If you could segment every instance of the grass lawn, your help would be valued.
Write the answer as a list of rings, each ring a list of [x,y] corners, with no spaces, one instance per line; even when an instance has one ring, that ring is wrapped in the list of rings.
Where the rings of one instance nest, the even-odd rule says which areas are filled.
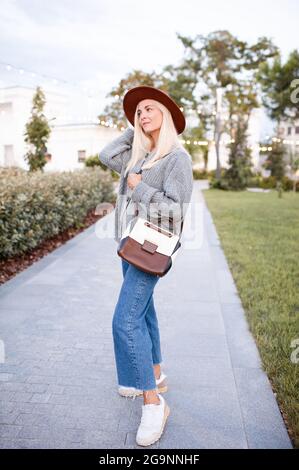
[[[299,449],[299,299],[299,194],[291,192],[283,193],[283,198],[278,198],[278,194],[275,190],[268,193],[255,193],[247,191],[237,192],[212,189],[202,191],[211,213],[246,314],[250,329],[254,337],[260,353],[264,368],[270,380],[281,411],[285,419],[294,446]]]

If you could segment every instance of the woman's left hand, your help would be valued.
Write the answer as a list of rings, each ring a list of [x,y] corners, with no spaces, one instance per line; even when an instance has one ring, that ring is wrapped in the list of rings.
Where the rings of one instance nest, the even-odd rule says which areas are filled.
[[[129,174],[127,179],[127,183],[129,187],[129,188],[133,190],[138,184],[142,179],[142,175],[140,174],[132,173],[130,174]]]

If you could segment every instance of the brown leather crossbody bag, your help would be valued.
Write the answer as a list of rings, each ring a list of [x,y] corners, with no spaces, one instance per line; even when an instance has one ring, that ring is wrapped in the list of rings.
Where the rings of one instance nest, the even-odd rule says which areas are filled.
[[[120,240],[117,250],[117,254],[122,258],[139,269],[145,272],[162,277],[170,270],[177,255],[181,244],[180,239],[183,227],[183,219],[181,223],[181,230],[180,235],[177,235],[139,216],[135,224],[132,229],[129,223]]]

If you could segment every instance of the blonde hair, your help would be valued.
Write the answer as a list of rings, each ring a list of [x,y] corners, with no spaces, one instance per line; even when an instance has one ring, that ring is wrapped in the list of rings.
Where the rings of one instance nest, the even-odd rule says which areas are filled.
[[[184,148],[181,143],[178,137],[177,131],[175,127],[171,113],[163,104],[156,100],[152,100],[157,107],[161,110],[163,117],[158,140],[156,148],[150,161],[143,165],[142,169],[150,169],[154,164],[176,148]],[[124,175],[126,177],[132,167],[136,165],[139,160],[143,160],[147,152],[150,152],[152,141],[144,132],[139,122],[138,113],[138,106],[136,106],[134,118],[134,136],[132,144],[132,154],[130,159],[128,162]]]

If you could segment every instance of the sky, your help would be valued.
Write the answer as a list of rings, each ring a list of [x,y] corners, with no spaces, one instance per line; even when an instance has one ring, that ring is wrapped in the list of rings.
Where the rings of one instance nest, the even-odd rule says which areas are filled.
[[[299,49],[298,21],[299,17],[299,0],[253,0],[249,1],[235,0],[185,0],[184,2],[176,0],[118,0],[111,2],[99,0],[0,0],[0,87],[12,85],[18,80],[28,86],[46,83],[49,77],[57,79],[58,90],[73,89],[85,93],[84,87],[88,87],[88,93],[92,93],[99,111],[107,102],[106,95],[123,78],[135,69],[140,69],[146,72],[159,71],[167,64],[178,64],[183,55],[183,48],[175,33],[191,37],[201,34],[206,35],[213,31],[226,29],[241,39],[253,44],[260,36],[268,36],[280,48],[284,58],[294,49]],[[33,78],[28,72],[33,72],[37,75]],[[11,65],[13,69],[7,70],[7,64]]]

